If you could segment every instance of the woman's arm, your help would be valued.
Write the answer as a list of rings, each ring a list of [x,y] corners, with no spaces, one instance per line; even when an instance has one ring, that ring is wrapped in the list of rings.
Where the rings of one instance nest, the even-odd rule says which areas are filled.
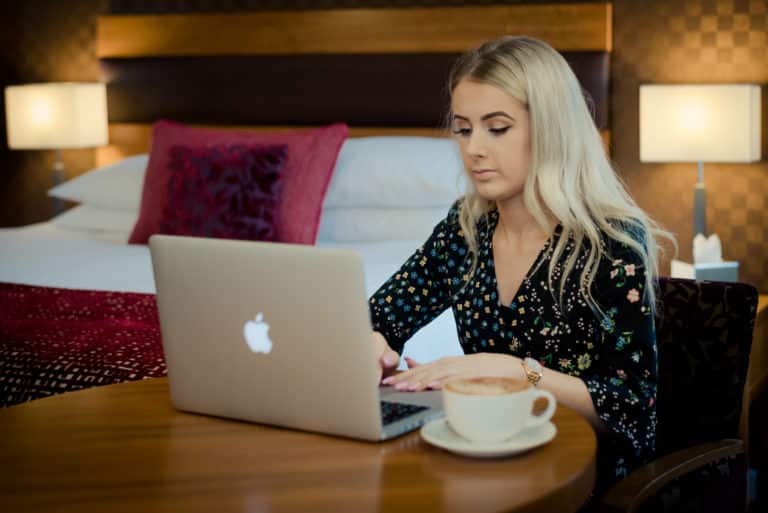
[[[446,218],[435,227],[431,235],[369,299],[369,306],[373,330],[382,334],[389,346],[400,354],[405,343],[414,333],[434,319],[450,306],[451,290],[446,280],[445,247],[457,237],[458,228],[451,223],[457,208],[455,204]]]
[[[420,391],[426,389],[440,389],[445,382],[456,377],[501,376],[522,380],[527,380],[520,358],[510,355],[487,353],[479,353],[470,355],[447,357],[428,364],[419,364],[406,357],[410,370],[384,379],[383,383],[394,386],[397,390],[408,391]],[[558,402],[578,412],[589,421],[596,431],[605,432],[607,428],[598,415],[586,385],[581,379],[552,369],[544,368],[542,377],[537,386],[553,393]]]
[[[436,225],[427,241],[414,252],[405,262],[369,299],[369,306],[373,331],[373,350],[385,377],[392,374],[399,364],[399,355],[402,351],[405,343],[415,332],[430,322],[451,305],[451,290],[446,274],[445,247],[461,238],[457,222],[459,200],[450,209],[445,219]]]
[[[577,377],[557,371],[552,369],[548,369],[542,366],[543,371],[541,379],[538,386],[551,392],[554,394],[558,402],[576,411],[586,418],[595,430],[600,433],[608,432],[608,428],[600,418],[598,414],[591,396],[584,381]]]

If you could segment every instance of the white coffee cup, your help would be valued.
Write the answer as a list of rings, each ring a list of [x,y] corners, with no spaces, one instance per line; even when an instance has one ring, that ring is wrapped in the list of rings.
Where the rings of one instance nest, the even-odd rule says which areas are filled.
[[[536,388],[526,381],[503,377],[456,378],[443,386],[443,396],[444,410],[449,424],[456,433],[471,442],[480,443],[494,443],[507,440],[525,429],[542,425],[549,421],[555,412],[556,404],[555,398],[550,392]],[[547,408],[540,414],[534,416],[533,409],[534,401],[539,398],[547,399]]]

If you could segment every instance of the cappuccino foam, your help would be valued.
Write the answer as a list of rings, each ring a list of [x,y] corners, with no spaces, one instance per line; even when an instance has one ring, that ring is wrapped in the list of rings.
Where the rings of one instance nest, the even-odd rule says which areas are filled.
[[[510,378],[498,377],[479,377],[477,378],[464,378],[451,381],[444,386],[446,390],[456,393],[471,395],[497,395],[513,393],[522,391],[529,387],[529,382]]]

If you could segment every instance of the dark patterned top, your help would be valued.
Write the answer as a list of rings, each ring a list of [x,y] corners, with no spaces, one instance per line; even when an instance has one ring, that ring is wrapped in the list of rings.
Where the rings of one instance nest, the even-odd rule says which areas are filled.
[[[657,374],[657,354],[653,314],[644,296],[645,273],[638,255],[619,243],[606,241],[607,254],[600,263],[592,288],[593,296],[606,314],[604,318],[597,317],[578,290],[579,275],[585,264],[588,250],[584,249],[566,283],[561,311],[558,297],[550,292],[547,279],[549,263],[559,231],[546,243],[523,281],[510,305],[499,304],[492,246],[492,235],[498,221],[498,212],[494,209],[478,223],[478,260],[475,275],[467,277],[472,262],[466,259],[468,249],[458,222],[458,201],[429,238],[369,300],[373,328],[384,336],[392,348],[401,353],[406,340],[450,306],[453,311],[460,343],[465,353],[489,352],[533,357],[549,368],[578,377],[585,382],[599,416],[612,432],[600,439],[599,465],[604,483],[617,479],[653,455],[655,436],[655,405]],[[562,261],[554,268],[553,284],[558,285]],[[575,248],[569,243],[562,260]]]

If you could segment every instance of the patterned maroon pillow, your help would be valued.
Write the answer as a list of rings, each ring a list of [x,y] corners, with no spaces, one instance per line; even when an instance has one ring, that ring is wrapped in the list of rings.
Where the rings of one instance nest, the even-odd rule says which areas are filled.
[[[256,130],[233,130],[218,128],[189,126],[168,120],[160,120],[153,125],[150,156],[144,181],[139,217],[129,238],[130,244],[146,244],[151,234],[158,233],[159,223],[166,198],[169,170],[170,148],[177,145],[192,147],[210,147],[218,145],[287,145],[288,156],[282,174],[282,190],[277,215],[277,239],[283,242],[305,244],[315,244],[323,203],[340,149],[348,134],[348,126],[340,123],[308,130],[269,133]]]
[[[283,145],[270,146],[222,145],[202,147],[191,147],[175,145],[169,149],[168,181],[165,201],[157,233],[206,237],[272,241],[276,239],[276,221],[282,182],[282,170],[287,157],[287,147]]]

